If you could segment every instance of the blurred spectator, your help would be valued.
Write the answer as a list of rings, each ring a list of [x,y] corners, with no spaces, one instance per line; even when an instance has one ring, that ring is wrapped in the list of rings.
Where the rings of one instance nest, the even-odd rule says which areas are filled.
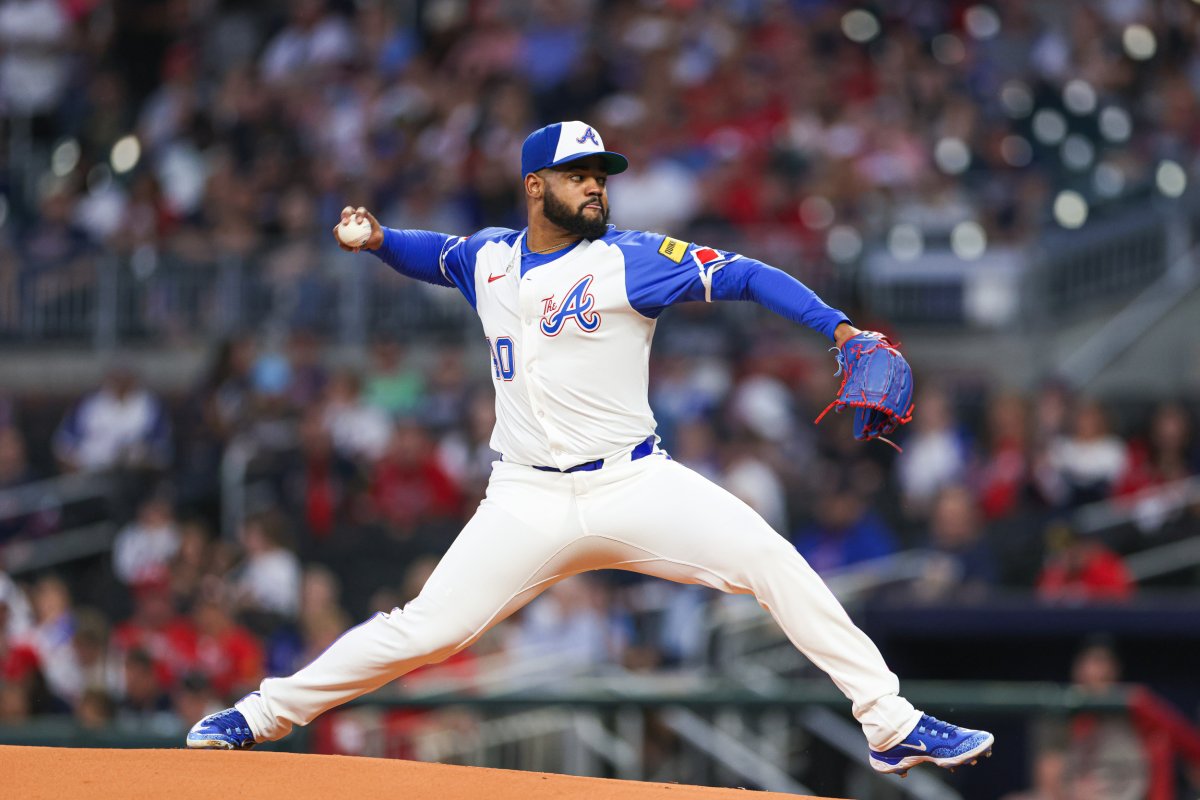
[[[112,698],[105,688],[94,686],[85,690],[77,703],[75,711],[75,718],[80,727],[86,730],[102,731],[111,724],[115,717],[116,711]]]
[[[728,458],[718,484],[740,499],[761,515],[775,531],[784,532],[788,530],[788,513],[785,487],[780,477],[758,453],[756,443],[748,439],[736,439],[727,449]]]
[[[299,524],[309,542],[321,542],[331,538],[339,521],[349,517],[351,501],[358,487],[360,473],[355,463],[334,450],[332,441],[319,410],[312,409],[305,412],[299,422],[297,434],[299,454],[288,454],[279,473],[279,495],[284,505]]]
[[[247,519],[242,530],[242,542],[246,556],[244,563],[236,571],[233,587],[242,611],[258,612],[289,619],[295,617],[299,609],[301,581],[301,565],[295,553],[285,547],[286,534],[282,517],[274,513],[263,513]]]
[[[28,638],[49,691],[59,698],[69,701],[75,699],[79,690],[79,666],[74,650],[74,640],[76,621],[72,608],[72,599],[66,583],[58,576],[48,575],[39,580],[33,590],[32,601],[35,618],[35,625]]]
[[[228,600],[222,597],[223,588],[211,585],[202,592],[195,605],[193,619],[198,635],[196,645],[197,669],[210,683],[216,695],[226,701],[234,700],[256,689],[263,676],[264,658],[262,645],[247,629],[238,624],[232,615]]]
[[[0,723],[17,724],[28,721],[35,715],[60,714],[68,710],[67,706],[50,692],[39,661],[39,657],[34,647],[21,644],[7,644],[7,652],[0,648],[0,667],[4,668],[0,676]]]
[[[412,421],[402,421],[396,425],[387,443],[387,449],[375,466],[371,480],[370,495],[380,518],[394,533],[409,536],[423,523],[452,520],[459,514],[461,497],[458,488],[439,463],[426,430]]]
[[[34,626],[34,618],[31,606],[23,591],[4,571],[0,569],[0,623],[0,642],[6,638],[10,641],[16,641],[23,638]]]
[[[652,358],[653,379],[650,388],[650,398],[658,424],[658,433],[669,446],[674,443],[676,427],[703,417],[713,412],[730,389],[730,366],[718,359],[697,359],[671,353],[660,353]]]
[[[676,427],[669,449],[673,458],[712,481],[716,481],[720,473],[719,453],[717,447],[717,436],[712,424],[702,419],[697,419],[687,422],[683,422]],[[667,442],[662,443],[666,449]]]
[[[681,230],[694,215],[698,205],[699,189],[694,173],[675,161],[663,158],[655,158],[645,149],[635,144],[625,150],[631,165],[619,181],[613,181],[609,195],[613,222],[620,228],[670,232]]]
[[[427,376],[426,394],[422,406],[421,422],[436,435],[459,424],[466,414],[466,408],[472,393],[472,385],[468,377],[462,348],[446,346],[439,349],[433,355],[433,361],[437,366]],[[472,369],[471,376],[476,379],[482,377],[476,369]]]
[[[142,386],[132,370],[121,365],[111,369],[100,388],[84,397],[66,417],[55,434],[54,443],[55,454],[68,470],[98,471],[114,468],[160,468],[168,465],[171,455],[171,428],[166,408],[155,394]]]
[[[120,696],[118,706],[118,717],[122,722],[132,726],[145,727],[170,711],[170,700],[156,674],[154,659],[144,651],[135,649],[128,652],[124,658]]]
[[[916,412],[901,455],[896,460],[897,479],[909,514],[922,517],[926,515],[942,489],[961,480],[966,466],[966,449],[953,410],[949,396],[941,389],[927,387],[916,400]]]
[[[620,642],[608,619],[608,600],[600,583],[592,576],[584,574],[556,584],[541,595],[536,603],[532,603],[523,609],[508,642],[508,653],[515,663],[527,665],[551,659],[558,670],[578,669],[589,665],[613,661]]]
[[[1043,492],[1060,503],[1073,506],[1106,498],[1127,468],[1128,458],[1126,444],[1110,432],[1104,411],[1096,401],[1082,401],[1076,410],[1071,426],[1071,432],[1052,441],[1046,455],[1046,469],[1041,475]]]
[[[280,317],[277,322],[290,328],[314,328],[323,325],[328,307],[324,291],[320,245],[325,233],[316,216],[317,210],[311,192],[301,184],[294,184],[283,191],[278,203],[282,237],[261,257],[266,287],[273,297],[269,304]],[[324,373],[315,362],[315,348],[309,347],[305,339],[312,339],[308,333],[295,333],[287,346],[291,370],[288,391],[294,403],[307,395],[313,400],[324,379]],[[297,369],[304,369],[304,375],[297,375]]]
[[[795,424],[795,417],[788,388],[776,376],[764,374],[750,374],[739,380],[733,389],[730,401],[730,410],[733,420],[750,431],[760,440],[776,443],[783,441],[792,435]]]
[[[121,662],[133,651],[139,651],[151,657],[158,681],[163,686],[170,686],[195,667],[197,660],[198,632],[189,619],[178,614],[172,604],[171,595],[165,583],[148,583],[140,585],[134,595],[134,611],[131,618],[120,623],[114,628],[111,639],[111,648],[115,657]]]
[[[204,424],[205,435],[223,443],[228,440],[250,414],[252,385],[250,376],[255,357],[255,344],[250,338],[229,338],[219,344],[213,361],[197,392],[199,415]]]
[[[364,396],[367,404],[393,415],[409,415],[419,408],[424,392],[424,376],[409,361],[405,347],[398,341],[388,338],[380,338],[371,345],[371,361]]]
[[[291,5],[289,23],[271,39],[263,53],[260,66],[264,77],[269,83],[288,83],[299,85],[319,77],[319,70],[349,61],[355,45],[351,31],[345,19],[327,9],[325,0],[299,0]]]
[[[191,519],[181,523],[180,527],[179,546],[169,567],[169,586],[174,605],[181,608],[188,607],[199,592],[206,577],[215,571],[210,532],[201,520]]]
[[[1052,381],[1041,386],[1034,400],[1034,441],[1049,443],[1067,435],[1072,407],[1072,397],[1069,389],[1063,384]]]
[[[75,627],[72,639],[71,664],[74,670],[68,685],[60,685],[56,692],[62,699],[76,707],[89,690],[96,689],[107,691],[112,677],[108,657],[109,626],[106,617],[99,611],[92,608],[81,608],[75,612]]]
[[[986,539],[979,512],[973,497],[967,489],[960,485],[950,485],[941,490],[934,501],[929,523],[930,527],[928,546],[931,556],[924,574],[913,586],[914,593],[921,599],[929,600],[953,596],[958,600],[978,600],[994,586],[997,580],[997,569],[992,549]]]
[[[350,628],[353,624],[348,615],[339,606],[329,606],[306,614],[300,623],[302,647],[294,663],[293,669],[299,668],[315,659]]]
[[[288,356],[291,368],[291,379],[288,391],[288,397],[292,407],[302,409],[311,407],[318,403],[323,395],[329,374],[321,361],[321,339],[310,330],[295,330],[289,338],[287,346]]]
[[[387,414],[380,409],[367,405],[361,397],[361,381],[358,375],[348,370],[342,370],[333,375],[327,388],[324,415],[324,421],[338,453],[349,459],[361,459],[371,462],[378,460],[383,454],[388,443],[391,426]]]
[[[5,0],[0,6],[0,87],[0,110],[8,117],[47,117],[55,112],[68,81],[70,65],[71,25],[64,5],[57,0]],[[43,128],[43,134],[53,129]]]
[[[174,714],[178,719],[185,721],[201,718],[225,707],[225,701],[214,694],[208,680],[202,675],[194,673],[183,676],[174,686],[171,701]]]
[[[137,518],[119,532],[113,544],[113,562],[114,572],[119,580],[132,588],[148,583],[161,583],[166,580],[170,563],[180,548],[180,533],[169,500],[159,494],[143,502],[138,510]]]
[[[483,498],[491,472],[493,462],[500,460],[501,454],[491,448],[490,442],[495,422],[495,401],[489,392],[478,392],[472,396],[467,408],[468,414],[464,431],[454,431],[443,437],[438,446],[438,461],[451,479],[463,489],[464,507],[470,507]]]
[[[88,296],[95,277],[93,261],[94,248],[85,231],[74,219],[78,198],[64,180],[52,179],[40,185],[36,225],[17,231],[16,248],[23,267],[20,288],[20,310],[26,329],[41,333],[47,319],[56,314],[70,315],[70,309],[90,304]],[[45,333],[52,337],[58,332],[52,330]]]
[[[287,392],[292,380],[291,364],[286,356],[275,345],[269,345],[258,352],[250,373],[251,385],[253,392],[253,420],[260,427],[255,432],[260,434],[263,427],[269,428],[278,419],[286,416],[290,409]]]
[[[876,513],[870,509],[848,476],[844,476],[832,485],[827,493],[818,498],[815,523],[801,530],[793,539],[793,544],[818,573],[832,572],[863,561],[890,555],[898,550],[893,535]]]
[[[36,476],[28,462],[24,440],[16,428],[0,426],[0,545],[18,538],[29,538],[47,533],[53,529],[59,518],[58,509],[52,507],[25,513],[19,513],[16,499],[8,500],[2,490],[18,487],[33,481]]]
[[[1089,712],[1074,715],[1068,726],[1066,756],[1068,781],[1077,797],[1099,800],[1138,800],[1145,797],[1148,784],[1148,767],[1143,744],[1128,717],[1122,713]],[[1071,685],[1084,696],[1103,696],[1114,689],[1120,679],[1121,665],[1111,645],[1103,641],[1095,641],[1086,645],[1076,656],[1071,669]]]
[[[186,400],[186,413],[178,420],[181,437],[177,482],[180,502],[205,511],[215,505],[219,487],[219,468],[224,449],[235,434],[248,427],[253,411],[253,389],[250,376],[255,356],[255,343],[248,337],[230,337],[217,343],[207,369]]]
[[[1028,487],[1029,475],[1028,434],[1026,427],[1026,409],[1024,400],[1018,395],[1006,394],[995,398],[989,403],[987,411],[987,448],[975,472],[981,508],[987,520],[1003,519],[1015,513],[1021,505]]]
[[[1047,560],[1037,580],[1038,595],[1047,600],[1071,603],[1083,603],[1101,601],[1126,600],[1134,593],[1135,585],[1121,558],[1096,537],[1083,535],[1063,524],[1056,524],[1049,529],[1046,536]]]
[[[322,609],[340,607],[341,603],[340,592],[341,588],[337,577],[331,570],[321,565],[310,565],[305,570],[303,577],[301,589],[300,612],[302,616],[317,613]],[[378,610],[391,610],[390,605],[388,608]]]
[[[333,572],[324,566],[314,565],[304,570],[301,587],[299,617],[296,628],[276,631],[269,645],[268,674],[290,674],[313,660],[352,625],[341,602],[339,581]]]
[[[1179,402],[1165,402],[1157,406],[1152,416],[1147,437],[1135,440],[1130,444],[1128,466],[1117,487],[1117,493],[1130,494],[1149,487],[1160,486],[1200,473],[1200,449],[1196,445],[1192,421],[1186,409]]]

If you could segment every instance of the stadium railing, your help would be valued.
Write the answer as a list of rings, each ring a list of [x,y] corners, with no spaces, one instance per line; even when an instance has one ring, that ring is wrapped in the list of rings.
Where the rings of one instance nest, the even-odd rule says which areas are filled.
[[[1127,202],[1099,211],[1091,222],[1074,231],[1047,226],[1034,241],[1025,244],[990,247],[971,260],[955,254],[947,237],[928,239],[918,256],[901,258],[882,243],[867,247],[860,266],[862,302],[876,315],[898,324],[960,327],[1017,331],[1029,327],[1043,329],[1085,316],[1110,311],[1168,274],[1173,269],[1194,267],[1186,258],[1200,232],[1200,198],[1193,195],[1174,202],[1160,198]]]
[[[125,256],[106,251],[66,264],[20,270],[0,281],[0,341],[65,344],[102,350],[131,345],[153,346],[214,339],[247,329],[267,333],[303,328],[342,345],[360,345],[378,335],[462,338],[471,312],[453,293],[403,280],[375,264],[348,257],[327,243],[310,242],[300,262],[280,256],[292,242],[273,239],[250,255],[169,245],[157,251],[145,247]],[[1125,300],[1163,276],[1191,247],[1200,228],[1200,200],[1193,197],[1174,202],[1163,200],[1123,204],[1076,231],[1047,228],[1033,243],[993,246],[971,261],[954,253],[947,238],[928,238],[920,255],[903,261],[883,243],[870,242],[850,263],[834,264],[802,230],[767,224],[733,230],[693,227],[687,236],[751,255],[795,274],[836,306],[860,301],[872,314],[899,324],[1009,329],[1055,322]]]
[[[109,552],[117,531],[109,516],[114,495],[118,488],[118,477],[111,473],[71,473],[14,487],[0,489],[0,520],[45,519],[30,526],[45,529],[36,535],[19,536],[0,546],[0,565],[10,574],[19,574],[56,566],[65,562]]]

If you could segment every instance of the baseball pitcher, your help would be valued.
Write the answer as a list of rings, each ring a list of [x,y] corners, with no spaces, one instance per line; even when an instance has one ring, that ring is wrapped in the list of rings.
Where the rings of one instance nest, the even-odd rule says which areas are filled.
[[[896,349],[880,335],[861,331],[794,278],[755,259],[653,233],[619,230],[608,224],[607,180],[627,169],[627,158],[606,149],[596,128],[575,120],[535,130],[524,142],[521,162],[529,225],[523,232],[490,227],[468,237],[382,227],[365,208],[346,208],[334,232],[344,250],[368,250],[402,275],[460,291],[482,319],[496,396],[496,424],[490,445],[503,456],[495,462],[485,498],[415,599],[402,608],[378,614],[349,631],[310,664],[288,677],[271,677],[233,707],[200,720],[187,735],[188,747],[238,749],[282,737],[326,711],[468,646],[554,583],[587,570],[622,569],[756,597],[805,656],[826,672],[848,699],[869,743],[869,762],[877,771],[902,773],[922,761],[951,768],[991,753],[991,733],[959,727],[923,714],[899,694],[899,683],[878,651],[796,550],[747,505],[660,450],[648,397],[648,357],[658,315],[674,303],[748,299],[815,330],[836,344],[845,378],[835,406],[856,408],[856,435],[867,439],[889,432],[911,416],[911,373]],[[342,226],[360,230],[351,239],[338,234]]]

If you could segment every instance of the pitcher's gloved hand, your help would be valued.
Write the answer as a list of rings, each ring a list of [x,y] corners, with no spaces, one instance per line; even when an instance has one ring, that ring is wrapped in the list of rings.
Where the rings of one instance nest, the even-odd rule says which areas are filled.
[[[854,436],[863,441],[878,438],[895,447],[893,443],[882,437],[911,420],[913,409],[913,380],[911,368],[899,351],[882,333],[864,330],[846,341],[840,349],[835,348],[842,381],[837,396],[816,420],[817,424],[832,409],[839,412],[846,407],[854,408]]]

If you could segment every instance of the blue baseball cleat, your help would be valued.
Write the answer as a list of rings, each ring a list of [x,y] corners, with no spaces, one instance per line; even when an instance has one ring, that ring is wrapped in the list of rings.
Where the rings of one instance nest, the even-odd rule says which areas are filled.
[[[979,757],[991,755],[994,737],[990,732],[960,727],[924,714],[913,731],[900,744],[881,752],[871,750],[869,754],[870,763],[876,771],[886,773],[898,773],[903,778],[910,768],[924,762],[951,769],[968,762],[974,764]]]
[[[233,707],[204,717],[193,726],[186,737],[186,746],[193,749],[210,748],[232,750],[252,748],[256,743],[254,736],[244,716]]]

